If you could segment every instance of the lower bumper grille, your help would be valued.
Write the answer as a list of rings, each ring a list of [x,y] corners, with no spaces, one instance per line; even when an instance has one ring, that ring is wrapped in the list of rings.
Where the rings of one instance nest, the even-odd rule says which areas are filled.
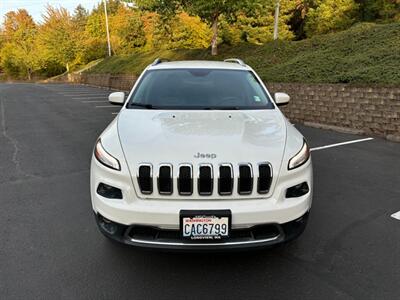
[[[212,243],[237,243],[254,242],[262,240],[270,240],[278,238],[281,234],[280,225],[271,224],[267,224],[265,225],[260,225],[244,229],[232,229],[230,235],[229,239],[215,242]],[[150,242],[167,243],[180,243],[189,244],[198,243],[198,241],[182,241],[179,230],[169,230],[146,226],[132,226],[128,233],[128,237],[134,240],[142,241],[152,243]],[[202,244],[207,244],[207,242],[203,242]]]
[[[102,215],[95,213],[96,220],[100,230],[104,234],[108,237],[120,242],[137,246],[155,248],[172,249],[170,250],[189,249],[229,249],[265,246],[292,240],[299,236],[304,230],[306,226],[308,218],[308,211],[304,215],[297,219],[283,224],[264,224],[242,229],[231,229],[229,238],[221,241],[213,242],[182,241],[179,230],[173,230],[161,229],[156,227],[139,225],[125,225],[114,222],[103,217]]]

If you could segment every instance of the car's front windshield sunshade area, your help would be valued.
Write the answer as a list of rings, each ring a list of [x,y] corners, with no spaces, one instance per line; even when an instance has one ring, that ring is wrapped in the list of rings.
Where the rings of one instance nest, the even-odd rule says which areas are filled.
[[[266,93],[253,73],[249,71],[239,70],[213,69],[166,69],[164,70],[150,70],[143,76],[136,90],[129,101],[128,108],[134,108],[147,106],[147,108],[172,109],[273,109],[274,106]]]

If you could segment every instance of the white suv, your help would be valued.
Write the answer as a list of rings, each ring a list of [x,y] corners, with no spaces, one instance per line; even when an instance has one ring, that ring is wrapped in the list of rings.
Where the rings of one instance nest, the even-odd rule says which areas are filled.
[[[305,227],[312,200],[312,166],[308,146],[303,137],[277,107],[289,103],[289,96],[283,93],[275,93],[274,100],[254,70],[238,59],[228,59],[223,62],[205,61],[188,61],[166,62],[158,59],[147,67],[136,82],[126,101],[123,92],[112,93],[109,97],[111,103],[123,106],[119,114],[103,132],[96,143],[91,165],[91,191],[92,205],[100,231],[108,237],[121,242],[142,247],[174,249],[216,249],[251,248],[271,245],[293,239],[302,233]]]

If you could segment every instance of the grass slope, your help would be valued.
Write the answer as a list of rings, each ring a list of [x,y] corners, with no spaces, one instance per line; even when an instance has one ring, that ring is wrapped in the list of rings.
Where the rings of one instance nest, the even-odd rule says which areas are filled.
[[[214,58],[209,54],[209,50],[202,49],[198,50],[165,50],[154,52],[139,52],[125,56],[117,56],[106,59],[91,69],[89,73],[135,74],[140,74],[142,70],[156,58],[160,57],[172,60],[183,60],[200,59],[221,60],[228,57],[238,57],[254,68],[265,81],[274,82],[334,83],[381,84],[400,85],[400,23],[382,25],[363,23],[342,32],[318,36],[302,41],[285,41],[273,42],[260,46],[245,44],[230,47],[226,46],[220,47],[220,54]]]

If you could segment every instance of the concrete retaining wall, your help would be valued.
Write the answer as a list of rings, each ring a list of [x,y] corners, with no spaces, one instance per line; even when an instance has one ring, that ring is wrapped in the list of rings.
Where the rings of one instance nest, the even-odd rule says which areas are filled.
[[[98,86],[112,89],[121,90],[127,91],[131,89],[133,85],[137,78],[136,76],[130,75],[121,75],[99,74],[88,74],[82,73],[84,74],[68,74],[68,78],[61,78],[60,80],[64,81],[66,80],[73,83],[78,83]]]
[[[400,142],[400,87],[366,87],[341,84],[286,84],[273,83],[268,85],[270,91],[282,91],[291,95],[291,100],[290,104],[282,109],[290,120],[303,123],[313,126],[348,132],[380,136]]]

